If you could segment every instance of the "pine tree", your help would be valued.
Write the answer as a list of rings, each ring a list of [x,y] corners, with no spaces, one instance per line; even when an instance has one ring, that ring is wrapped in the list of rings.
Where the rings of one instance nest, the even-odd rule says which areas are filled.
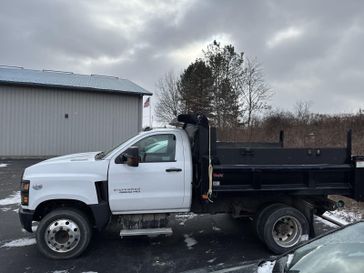
[[[181,101],[183,112],[188,113],[202,113],[211,119],[211,110],[212,88],[212,76],[211,69],[207,66],[203,60],[199,59],[189,65],[184,71],[181,75],[179,83],[179,89]]]
[[[212,106],[213,110],[214,122],[217,127],[232,127],[238,125],[240,113],[239,100],[239,83],[244,75],[243,60],[244,62],[243,53],[236,53],[234,47],[231,45],[221,47],[219,42],[214,41],[213,43],[209,45],[204,53],[206,62],[211,69],[212,73],[213,85]]]

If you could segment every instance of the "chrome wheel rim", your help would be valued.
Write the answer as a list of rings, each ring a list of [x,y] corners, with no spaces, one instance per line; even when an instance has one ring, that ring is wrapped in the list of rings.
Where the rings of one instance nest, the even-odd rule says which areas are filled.
[[[272,230],[272,236],[275,242],[281,247],[287,248],[291,247],[295,245],[300,241],[302,234],[302,226],[298,219],[294,217],[290,216],[283,216],[278,219],[274,224]]]
[[[65,253],[71,251],[79,244],[81,236],[79,226],[73,221],[69,219],[59,219],[52,222],[47,228],[45,232],[45,241],[48,247],[54,251],[60,253]]]

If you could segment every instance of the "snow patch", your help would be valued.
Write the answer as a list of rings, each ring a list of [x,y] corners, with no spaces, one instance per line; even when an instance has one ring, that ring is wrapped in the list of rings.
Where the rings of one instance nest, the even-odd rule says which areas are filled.
[[[186,234],[184,235],[185,239],[186,240],[184,240],[189,250],[193,249],[193,246],[197,244],[197,241],[193,238]]]
[[[198,215],[194,213],[185,213],[183,214],[177,214],[175,217],[176,221],[179,222],[179,225],[184,225],[186,221],[190,220],[196,217]]]
[[[67,270],[57,270],[55,271],[51,272],[53,273],[69,273],[69,271]]]
[[[300,242],[307,241],[309,240],[309,235],[307,234],[302,234],[300,240]]]
[[[3,168],[8,166],[8,164],[2,163],[0,164],[0,168]]]
[[[363,218],[362,217],[361,213],[343,210],[337,210],[335,211],[329,211],[324,213],[324,215],[326,215],[330,217],[334,217],[339,219],[340,221],[344,223],[346,222],[346,224],[351,223],[358,221],[359,221]]]
[[[154,262],[153,261],[152,266],[164,266],[167,264],[164,262],[162,262],[158,260]]]
[[[7,207],[3,207],[5,208],[1,208],[1,211],[5,212],[11,210],[11,208]]]
[[[322,218],[321,217],[315,216],[314,220],[316,221],[314,222],[319,222],[327,226],[334,228],[338,228],[338,225],[335,224]]]
[[[19,239],[11,241],[2,245],[1,248],[6,247],[19,247],[28,246],[36,244],[36,242],[35,238],[21,238],[23,239]]]
[[[85,272],[81,272],[84,273],[97,273],[99,272],[92,271],[89,271]]]
[[[214,226],[211,228],[215,231],[221,231],[221,228]]]
[[[217,258],[216,257],[207,261],[209,263],[213,263]]]
[[[257,273],[272,273],[274,266],[276,262],[277,261],[267,261],[263,263],[258,266],[258,268]]]
[[[294,255],[295,254],[289,254],[286,256],[288,256],[286,264],[287,264],[287,267],[289,267],[293,259]]]
[[[340,217],[339,217],[332,212],[330,211],[328,211],[323,214],[323,216],[324,216],[330,219],[330,220],[335,221],[339,224],[344,225],[342,226],[347,225],[350,223],[348,222]]]
[[[0,206],[3,206],[15,204],[20,204],[20,192],[18,191],[19,192],[14,192],[13,194],[8,196],[7,198],[3,199],[0,200]]]

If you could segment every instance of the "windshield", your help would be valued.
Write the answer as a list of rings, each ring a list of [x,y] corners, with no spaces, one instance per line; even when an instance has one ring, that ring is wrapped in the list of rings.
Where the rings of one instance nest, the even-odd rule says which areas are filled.
[[[290,265],[288,272],[293,273],[330,273],[334,272],[347,273],[362,273],[364,266],[364,222],[358,223],[332,233],[305,245],[297,249],[294,253],[293,259]]]
[[[131,139],[135,137],[135,135],[133,135],[122,142],[114,146],[113,147],[99,153],[94,157],[97,159],[103,159],[113,152],[116,149],[120,146],[125,143]]]

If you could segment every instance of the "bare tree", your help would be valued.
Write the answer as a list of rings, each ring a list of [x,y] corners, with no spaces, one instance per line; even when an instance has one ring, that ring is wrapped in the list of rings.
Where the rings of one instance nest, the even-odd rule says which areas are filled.
[[[257,113],[270,108],[269,107],[268,102],[273,94],[270,87],[266,83],[264,80],[263,70],[261,66],[256,59],[251,60],[246,57],[245,63],[245,67],[244,76],[241,82],[241,103],[243,106],[243,112],[246,117],[246,124],[250,127],[252,126],[253,116]]]
[[[298,121],[302,122],[306,124],[310,121],[311,114],[311,110],[310,109],[312,105],[312,101],[297,101],[294,107],[294,113]]]
[[[168,123],[175,118],[180,114],[180,97],[178,89],[178,80],[176,76],[173,72],[168,72],[161,78],[159,80],[156,85],[157,91],[156,93],[157,101],[155,109],[155,114],[158,121],[162,122],[166,122]]]

